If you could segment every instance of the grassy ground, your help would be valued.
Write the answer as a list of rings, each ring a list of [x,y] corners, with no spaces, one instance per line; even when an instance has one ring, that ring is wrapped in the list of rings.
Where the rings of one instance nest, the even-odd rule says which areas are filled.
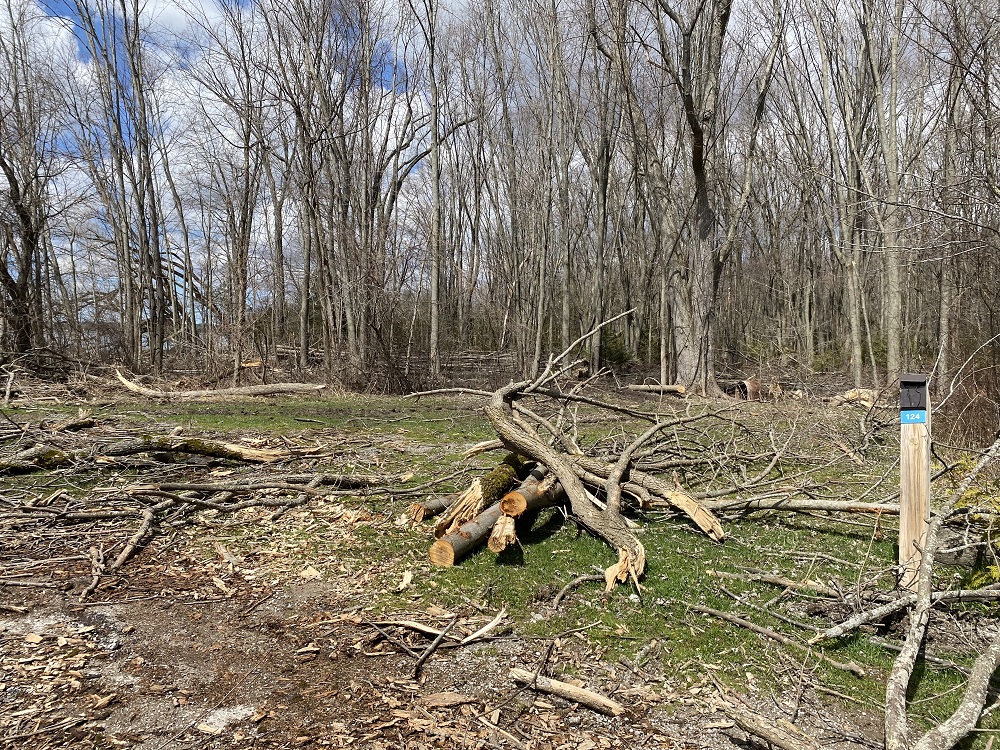
[[[723,519],[729,540],[717,545],[681,519],[660,514],[641,519],[649,566],[641,591],[623,585],[605,596],[602,583],[586,582],[571,589],[557,609],[551,603],[563,586],[579,576],[598,573],[613,562],[613,552],[555,511],[543,511],[517,548],[498,557],[483,549],[450,570],[428,564],[429,531],[404,522],[411,497],[401,494],[338,498],[338,507],[361,515],[346,546],[339,515],[322,512],[304,520],[264,522],[256,511],[222,520],[207,513],[201,555],[214,557],[212,544],[221,542],[236,555],[280,554],[293,563],[369,571],[370,608],[388,613],[429,604],[445,607],[507,608],[519,635],[551,639],[574,631],[605,663],[645,674],[652,681],[698,692],[707,675],[745,695],[760,697],[793,714],[804,690],[816,691],[839,712],[880,705],[893,653],[878,641],[899,642],[899,623],[886,623],[878,634],[863,633],[814,649],[796,650],[691,608],[695,605],[731,612],[803,643],[816,631],[850,614],[850,606],[753,580],[751,571],[822,583],[846,592],[892,588],[896,529],[892,518],[757,513]],[[463,461],[462,450],[493,435],[474,397],[426,397],[418,400],[344,395],[313,398],[182,404],[131,402],[95,407],[94,417],[159,434],[179,425],[182,430],[274,444],[285,440],[324,448],[313,469],[341,473],[415,473],[407,487],[455,473],[433,493],[457,491],[500,458],[494,453]],[[766,478],[774,484],[807,481],[815,497],[880,501],[893,496],[894,428],[886,415],[882,429],[859,430],[860,411],[787,404],[746,404],[677,434],[679,450],[732,455],[733,459],[678,471],[675,477],[687,487],[707,491],[732,484],[767,467],[774,446],[785,454]],[[927,653],[968,666],[979,641],[967,635],[994,618],[992,608],[974,605],[937,616]],[[912,716],[923,725],[937,724],[957,706],[964,679],[958,671],[923,664],[912,682]],[[594,411],[580,410],[580,442],[612,454],[634,434],[631,420],[607,420]],[[71,478],[35,475],[16,480],[19,488],[90,487],[107,479],[83,474]],[[14,422],[39,421],[58,410],[36,407],[6,411]],[[1000,732],[1000,721],[990,717],[968,747],[986,747],[990,732]],[[820,660],[821,653],[841,662],[854,662],[865,671],[864,678],[843,672]],[[395,589],[408,571],[413,581],[401,592]],[[197,533],[188,537],[198,551]]]

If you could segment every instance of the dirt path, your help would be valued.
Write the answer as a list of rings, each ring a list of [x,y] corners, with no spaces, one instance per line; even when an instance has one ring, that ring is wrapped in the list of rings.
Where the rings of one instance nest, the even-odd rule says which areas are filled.
[[[124,603],[84,606],[71,594],[24,590],[9,598],[5,609],[24,608],[24,614],[8,613],[0,621],[3,660],[2,701],[5,715],[19,720],[4,730],[7,748],[87,748],[124,747],[152,750],[171,748],[302,747],[429,748],[523,747],[538,750],[565,748],[732,748],[725,717],[702,710],[695,695],[689,705],[621,669],[616,696],[634,707],[627,715],[611,719],[554,698],[517,690],[505,676],[509,666],[538,664],[548,644],[511,637],[435,654],[419,681],[412,678],[414,660],[394,645],[378,639],[339,582],[312,581],[277,588],[257,606],[241,597],[202,600],[126,597]],[[590,668],[586,643],[568,637],[548,659]],[[671,698],[670,711],[657,710],[658,698]]]

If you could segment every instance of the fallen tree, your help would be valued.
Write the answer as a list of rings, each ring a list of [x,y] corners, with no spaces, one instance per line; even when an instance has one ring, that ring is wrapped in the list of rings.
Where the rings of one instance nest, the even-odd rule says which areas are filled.
[[[104,443],[92,444],[67,449],[53,444],[41,443],[0,460],[0,475],[21,474],[54,469],[83,462],[97,462],[104,458],[115,458],[155,452],[162,453],[183,453],[236,461],[258,463],[270,463],[289,458],[291,454],[287,450],[264,449],[194,437],[180,437],[172,435],[142,435],[136,437]]]
[[[288,383],[280,383],[266,384],[220,389],[211,389],[168,391],[147,387],[125,377],[120,371],[116,370],[115,374],[120,383],[131,392],[152,398],[171,400],[194,400],[206,398],[218,398],[252,396],[263,396],[281,394],[313,393],[327,388],[324,384]]]

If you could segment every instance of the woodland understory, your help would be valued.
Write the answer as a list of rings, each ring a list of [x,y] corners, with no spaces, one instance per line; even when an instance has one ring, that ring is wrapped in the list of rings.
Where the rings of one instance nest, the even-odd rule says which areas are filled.
[[[468,370],[498,374],[492,386],[539,375],[548,356],[610,316],[629,312],[588,341],[590,371],[606,365],[656,374],[656,380],[715,394],[715,377],[770,379],[772,367],[799,384],[825,374],[846,375],[851,387],[892,387],[900,371],[934,372],[938,396],[960,383],[965,401],[996,392],[998,245],[997,79],[992,68],[1000,27],[996,0],[832,4],[821,0],[638,2],[494,2],[445,7],[435,0],[383,4],[359,0],[207,2],[155,11],[139,3],[16,0],[0,10],[0,364],[36,373],[53,357],[121,365],[135,373],[211,373],[236,384],[305,378],[397,395],[437,386]]]

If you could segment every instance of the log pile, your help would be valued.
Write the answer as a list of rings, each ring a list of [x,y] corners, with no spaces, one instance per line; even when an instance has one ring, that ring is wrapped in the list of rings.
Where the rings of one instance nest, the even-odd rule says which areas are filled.
[[[581,393],[590,380],[578,384],[571,376],[579,362],[565,364],[564,359],[586,336],[573,343],[564,353],[550,360],[544,372],[533,380],[509,384],[492,393],[459,389],[463,392],[489,396],[484,411],[500,442],[476,445],[473,452],[501,446],[539,471],[521,478],[517,490],[493,503],[491,497],[477,502],[481,512],[456,528],[450,526],[433,544],[429,554],[433,564],[449,566],[488,540],[493,551],[502,551],[516,542],[516,518],[528,511],[562,502],[568,515],[582,528],[606,542],[617,554],[617,562],[609,566],[604,573],[607,590],[629,580],[637,586],[646,569],[646,551],[635,532],[638,524],[627,515],[632,512],[668,508],[684,515],[713,540],[720,542],[726,537],[722,525],[711,509],[683,489],[676,480],[672,483],[645,468],[664,467],[655,460],[659,449],[678,427],[711,417],[707,414],[663,419],[659,415],[601,401]],[[584,405],[648,425],[644,431],[615,455],[587,453],[577,444],[577,426],[570,409]],[[426,518],[441,502],[430,502],[410,510],[414,519]],[[473,487],[450,504],[450,508],[463,508],[476,493]]]
[[[453,498],[444,518],[435,525],[435,541],[429,550],[429,559],[434,565],[450,568],[471,552],[486,544],[491,551],[498,554],[517,543],[517,520],[527,513],[560,504],[566,497],[555,477],[548,476],[544,466],[522,462],[515,454],[509,454],[503,462],[482,478],[474,480],[468,489]],[[411,517],[419,521],[442,504],[434,499],[411,506]]]

